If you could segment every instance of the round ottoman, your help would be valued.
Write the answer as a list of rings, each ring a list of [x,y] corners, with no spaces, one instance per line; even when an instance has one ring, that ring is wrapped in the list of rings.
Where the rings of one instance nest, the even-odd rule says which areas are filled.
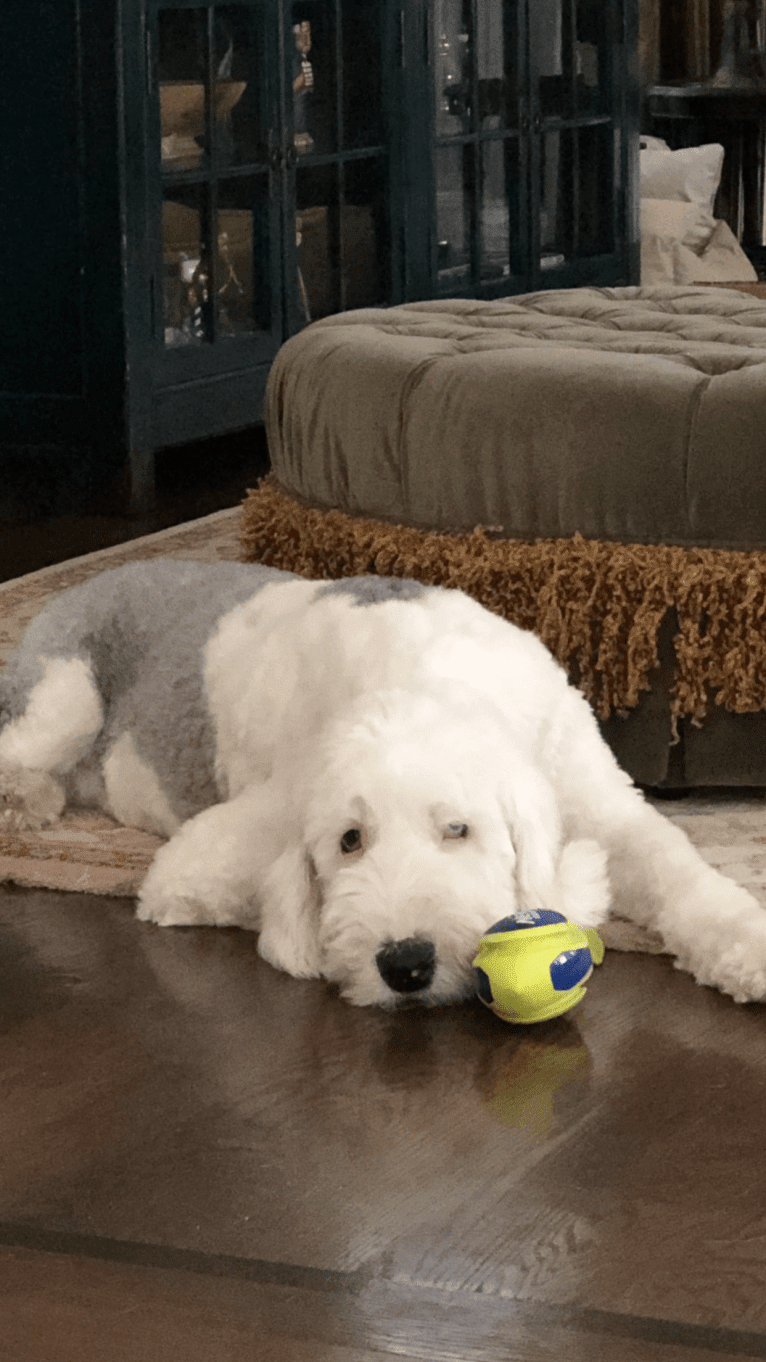
[[[541,292],[498,301],[438,300],[339,314],[313,324],[284,344],[270,373],[265,410],[272,478],[248,496],[243,515],[244,555],[319,577],[373,571],[461,586],[497,612],[539,632],[604,718],[645,706],[662,730],[662,761],[626,762],[646,783],[683,783],[678,751],[668,754],[684,717],[699,725],[716,700],[727,718],[759,719],[766,704],[766,475],[766,301],[727,289],[658,285]],[[766,783],[766,750],[753,767],[752,730],[722,783]]]

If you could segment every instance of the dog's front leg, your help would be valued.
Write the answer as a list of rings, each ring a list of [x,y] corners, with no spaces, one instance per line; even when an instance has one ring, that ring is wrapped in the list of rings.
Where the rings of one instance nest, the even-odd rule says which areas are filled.
[[[570,835],[593,837],[607,852],[614,911],[660,933],[669,952],[675,956],[677,967],[690,971],[700,984],[715,986],[740,1002],[766,1000],[766,912],[749,892],[707,864],[682,831],[648,803],[620,769],[600,736],[594,722],[591,727],[579,726],[569,752],[568,772],[561,783]]]
[[[284,843],[285,830],[276,814],[274,795],[269,783],[250,786],[232,800],[212,806],[187,821],[157,853],[140,890],[137,917],[163,925],[233,925],[258,930],[260,919],[260,893],[269,867],[280,854]]]
[[[615,890],[616,908],[628,917],[658,929],[668,950],[676,957],[676,967],[690,971],[699,983],[716,987],[740,1002],[766,1000],[766,912],[748,891],[706,863],[682,831],[638,796],[636,812],[621,828],[613,826],[608,841],[610,878]]]

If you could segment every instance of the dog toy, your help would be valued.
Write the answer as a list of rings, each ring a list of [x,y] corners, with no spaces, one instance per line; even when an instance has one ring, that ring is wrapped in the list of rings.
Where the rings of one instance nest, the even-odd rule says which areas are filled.
[[[478,952],[473,962],[477,973],[477,994],[481,1001],[502,1019],[514,1023],[529,1024],[555,1017],[575,1007],[585,995],[585,986],[595,966],[604,960],[604,945],[595,929],[584,929],[553,910],[525,910],[496,922],[480,940]]]

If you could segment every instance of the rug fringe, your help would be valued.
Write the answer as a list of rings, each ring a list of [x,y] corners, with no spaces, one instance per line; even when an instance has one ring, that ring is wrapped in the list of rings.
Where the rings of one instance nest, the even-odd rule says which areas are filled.
[[[667,612],[675,609],[679,624],[674,639],[676,677],[671,699],[672,719],[688,718],[699,727],[712,701],[736,713],[754,713],[766,707],[766,553],[613,543],[575,538],[521,542],[495,537],[483,526],[464,534],[416,529],[304,506],[269,474],[245,499],[241,527],[242,557],[320,579],[366,574],[415,578],[423,583],[459,588],[505,619],[536,633],[563,665],[603,720],[614,712],[624,717],[650,685],[649,675],[659,664],[657,635]]]

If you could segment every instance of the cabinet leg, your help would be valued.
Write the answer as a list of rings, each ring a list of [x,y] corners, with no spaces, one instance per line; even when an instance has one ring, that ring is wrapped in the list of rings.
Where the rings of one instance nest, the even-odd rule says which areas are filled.
[[[132,449],[129,458],[129,514],[145,518],[150,516],[154,508],[155,500],[155,458],[153,450]]]

